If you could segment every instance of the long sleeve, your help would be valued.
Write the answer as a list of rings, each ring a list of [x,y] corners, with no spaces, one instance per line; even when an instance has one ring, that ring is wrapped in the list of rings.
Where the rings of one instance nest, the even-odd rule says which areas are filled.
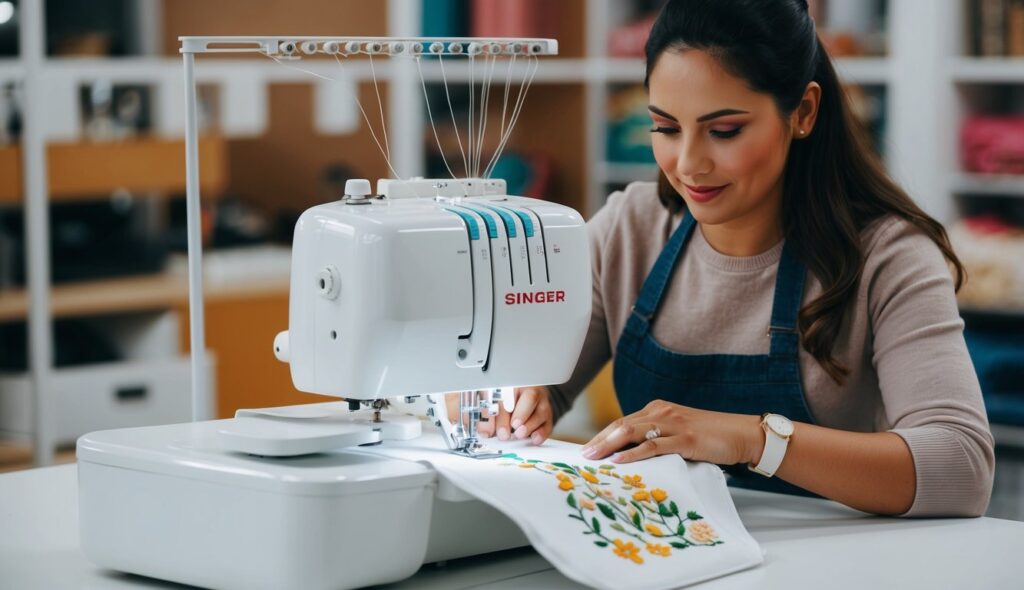
[[[994,471],[994,447],[979,386],[963,337],[963,325],[955,300],[951,274],[943,256],[932,241],[912,225],[900,219],[880,230],[869,254],[862,279],[862,296],[866,293],[873,337],[872,362],[877,373],[886,423],[905,440],[913,456],[917,487],[915,501],[905,516],[976,516],[984,513],[990,497]]]
[[[609,231],[614,222],[615,204],[621,196],[619,192],[609,198],[608,203],[603,207],[588,221],[587,226],[590,248],[593,290],[591,319],[585,341],[575,368],[570,380],[563,384],[549,386],[555,422],[570,409],[576,397],[593,379],[611,357],[611,349],[601,287],[602,283],[603,253]]]

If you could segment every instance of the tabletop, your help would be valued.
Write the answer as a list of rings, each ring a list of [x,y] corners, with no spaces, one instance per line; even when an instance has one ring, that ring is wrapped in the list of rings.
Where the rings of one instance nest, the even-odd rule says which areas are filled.
[[[737,489],[729,489],[743,523],[766,552],[764,565],[694,586],[703,589],[790,589],[803,587],[856,588],[1001,588],[1024,587],[1024,571],[1016,560],[1024,553],[1024,523],[988,518],[962,519],[898,519],[870,516],[830,501]],[[87,588],[91,590],[130,588],[182,588],[186,586],[106,570],[89,562],[79,548],[76,465],[62,465],[0,475],[0,588],[15,589]],[[582,588],[562,575],[530,547],[424,566],[414,577],[385,587],[393,590],[477,588],[498,589],[529,588]]]

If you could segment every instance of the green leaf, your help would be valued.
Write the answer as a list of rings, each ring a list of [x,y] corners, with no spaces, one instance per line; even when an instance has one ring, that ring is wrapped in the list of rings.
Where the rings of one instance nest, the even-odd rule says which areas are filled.
[[[633,524],[639,529],[641,520],[640,519],[640,514],[638,513],[634,513],[632,520]]]
[[[604,503],[598,503],[598,506],[603,515],[614,521],[616,519],[616,515],[613,509],[608,505]]]
[[[604,541],[594,541],[595,545],[596,545],[599,547],[604,547],[608,546],[608,543]]]
[[[594,532],[598,534],[600,533],[600,524],[597,518],[593,517],[591,522]]]
[[[617,501],[618,501],[619,504],[623,506],[626,506],[627,504],[626,500],[622,497],[620,496]]]
[[[585,522],[585,519],[576,514],[568,514],[570,515],[566,515],[570,518],[580,520],[584,522]]]
[[[662,516],[671,516],[672,514],[671,510],[666,506],[663,504],[658,504],[658,513]]]
[[[687,512],[687,519],[696,521],[698,520],[702,520],[703,518],[700,514],[694,511],[691,511]]]
[[[617,531],[621,532],[625,532],[625,529],[620,523],[616,522],[612,524],[611,523],[611,528]]]
[[[501,455],[501,458],[511,458],[520,459],[516,453],[505,453]]]
[[[599,465],[600,470],[601,469],[611,470],[615,469],[616,466],[611,464],[603,464]]]
[[[641,514],[643,514],[644,510],[643,506],[638,503],[637,501],[633,500],[629,501],[635,509]]]
[[[596,475],[597,471],[594,467],[590,466],[585,466],[584,468],[589,472]]]
[[[567,496],[566,500],[569,506],[573,508],[577,508],[577,504],[573,493],[571,491]]]
[[[565,463],[555,462],[551,463],[555,466],[563,469],[572,470],[571,466]]]
[[[562,471],[571,475],[577,475],[577,473],[573,470],[570,468],[561,468]]]
[[[686,528],[684,524],[680,523],[678,527],[676,532],[678,536],[684,536],[686,533]]]
[[[679,510],[678,507],[674,501],[670,501],[669,506],[670,510],[672,514],[677,516],[679,514]]]
[[[534,463],[534,464],[543,462],[540,460],[535,459],[531,459],[526,461],[529,463]]]
[[[671,546],[677,549],[684,549],[688,547],[689,545],[682,543],[674,542],[670,542]]]

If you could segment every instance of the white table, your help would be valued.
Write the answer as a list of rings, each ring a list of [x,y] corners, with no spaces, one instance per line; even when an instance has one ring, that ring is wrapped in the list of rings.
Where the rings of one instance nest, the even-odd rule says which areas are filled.
[[[964,519],[906,520],[872,517],[828,501],[739,490],[731,491],[744,524],[767,552],[765,565],[697,586],[702,589],[879,588],[1024,588],[1024,523],[987,518]],[[76,465],[65,465],[0,475],[0,588],[7,590],[36,589],[185,588],[179,585],[104,570],[90,563],[79,550]],[[387,587],[396,589],[517,588],[581,588],[564,577],[533,550],[527,548],[450,562],[444,566],[428,565],[410,579]]]

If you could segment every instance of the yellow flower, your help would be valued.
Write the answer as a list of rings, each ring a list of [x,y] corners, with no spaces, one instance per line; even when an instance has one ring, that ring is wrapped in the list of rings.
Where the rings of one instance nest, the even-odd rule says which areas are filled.
[[[620,539],[615,539],[613,542],[615,546],[613,550],[616,555],[625,559],[628,559],[638,564],[643,564],[643,559],[639,553],[640,549],[631,542],[624,542]]]
[[[610,470],[606,469],[599,469],[599,472],[604,475],[611,475],[611,474]]]
[[[663,533],[661,529],[655,525],[648,523],[644,525],[647,532],[654,536],[659,537],[663,536]]]
[[[520,463],[519,466],[521,468],[532,468],[536,465],[533,463]]]
[[[638,491],[633,494],[633,499],[637,501],[645,501],[649,499],[649,494],[645,491]]]
[[[574,485],[572,481],[567,478],[562,480],[561,480],[559,484],[559,488],[564,491],[568,491],[574,489]]]
[[[651,492],[651,496],[653,497],[654,501],[660,503],[667,499],[668,495],[666,491],[660,488],[654,488]]]
[[[646,487],[646,484],[642,483],[642,477],[639,475],[635,475],[631,476],[624,476],[623,481],[627,484],[642,489]]]
[[[662,544],[658,543],[652,544],[648,543],[646,546],[647,551],[652,554],[657,555],[664,557],[670,556],[671,552],[671,548],[667,545]]]
[[[601,493],[604,497],[611,498],[615,495],[613,491],[609,489],[604,489],[600,490]]]
[[[563,472],[559,472],[557,473],[556,474],[556,478],[559,480],[564,481],[568,481],[570,477]]]
[[[600,483],[600,480],[593,474],[586,470],[583,470],[579,472],[582,477],[587,481],[595,484]]]
[[[597,507],[595,503],[589,499],[585,498],[580,500],[580,504],[583,509],[589,510],[593,510]]]
[[[690,524],[687,528],[688,534],[693,541],[697,543],[710,543],[718,539],[718,535],[711,525],[702,520]]]

